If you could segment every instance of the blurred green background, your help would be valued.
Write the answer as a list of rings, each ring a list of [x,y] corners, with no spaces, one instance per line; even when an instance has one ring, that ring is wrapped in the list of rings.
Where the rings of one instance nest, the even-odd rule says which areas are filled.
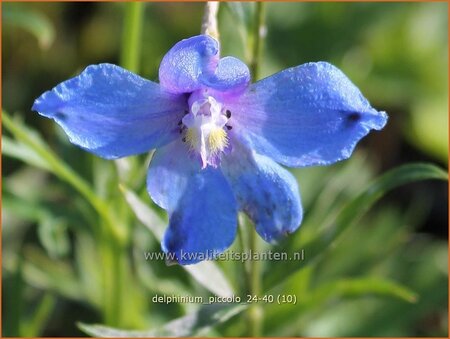
[[[168,321],[197,311],[199,304],[155,304],[150,299],[156,294],[195,295],[209,296],[211,291],[181,268],[144,260],[143,251],[161,251],[158,239],[135,217],[136,210],[118,187],[119,182],[160,217],[167,218],[151,202],[145,191],[145,172],[148,161],[147,154],[116,163],[98,159],[72,146],[56,124],[30,111],[34,99],[60,82],[81,72],[87,65],[104,62],[119,64],[124,44],[123,30],[125,3],[2,3],[2,109],[14,116],[14,123],[28,134],[38,131],[45,146],[87,183],[95,194],[117,211],[125,241],[111,247],[101,230],[102,219],[85,198],[47,166],[8,129],[3,126],[2,151],[2,294],[3,336],[83,336],[76,323],[105,323],[113,327],[139,330],[160,328]],[[448,162],[448,3],[267,3],[266,36],[261,63],[261,77],[310,61],[328,61],[342,69],[377,109],[388,111],[389,121],[384,130],[370,134],[359,146],[350,160],[329,167],[292,170],[299,182],[305,213],[303,227],[277,248],[292,252],[331,230],[337,214],[378,175],[396,166],[414,161],[431,162],[446,169]],[[445,181],[424,181],[402,187],[388,194],[351,228],[318,260],[288,271],[282,262],[263,262],[263,286],[273,276],[286,276],[280,284],[269,285],[271,293],[294,294],[299,298],[296,305],[262,304],[265,315],[263,336],[448,336],[448,189]],[[203,3],[144,3],[139,75],[157,82],[159,63],[168,49],[181,39],[199,34]],[[234,55],[248,62],[254,3],[222,3],[219,15],[222,55]],[[238,336],[246,334],[247,321],[244,316],[234,316],[203,328],[203,334],[214,336]],[[220,262],[216,265],[223,271],[237,295],[243,292],[242,263]]]

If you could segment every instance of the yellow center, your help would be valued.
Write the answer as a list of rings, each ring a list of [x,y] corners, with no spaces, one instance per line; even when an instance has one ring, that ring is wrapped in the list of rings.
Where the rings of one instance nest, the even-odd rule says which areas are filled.
[[[211,154],[217,154],[225,149],[228,145],[228,139],[227,134],[224,130],[223,128],[214,128],[209,134],[208,138],[208,142],[209,150]]]
[[[181,133],[185,132],[183,139],[190,152],[200,155],[203,169],[210,165],[216,168],[220,162],[221,154],[228,146],[230,141],[227,133],[227,129],[232,129],[227,124],[229,118],[229,114],[224,114],[222,104],[218,102],[211,96],[203,97],[203,96],[191,104],[189,113],[184,116],[182,120],[183,127],[180,129]]]
[[[198,131],[194,128],[188,128],[186,132],[185,138],[186,142],[189,146],[190,150],[195,150],[200,139]]]

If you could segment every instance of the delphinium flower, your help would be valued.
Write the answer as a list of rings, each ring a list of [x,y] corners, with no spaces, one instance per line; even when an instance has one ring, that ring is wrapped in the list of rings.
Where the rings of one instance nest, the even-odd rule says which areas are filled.
[[[372,108],[355,85],[337,68],[326,62],[309,63],[287,69],[252,84],[249,69],[238,59],[230,56],[219,58],[219,42],[205,34],[180,41],[164,56],[159,69],[159,85],[112,64],[90,65],[79,75],[58,85],[38,98],[32,108],[45,117],[54,119],[64,130],[72,143],[100,157],[112,159],[138,154],[156,148],[148,170],[147,190],[154,202],[169,213],[169,224],[162,241],[162,249],[180,264],[190,264],[225,251],[233,242],[237,229],[237,212],[243,210],[253,222],[259,235],[267,242],[273,242],[295,231],[301,223],[303,214],[297,182],[291,173],[281,166],[296,167],[333,164],[350,156],[358,141],[372,130],[381,130],[387,121],[387,115]]]

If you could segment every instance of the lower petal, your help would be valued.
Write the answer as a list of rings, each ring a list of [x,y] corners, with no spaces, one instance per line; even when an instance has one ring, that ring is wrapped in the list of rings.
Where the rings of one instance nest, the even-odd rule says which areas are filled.
[[[162,245],[163,250],[170,255],[169,258],[181,264],[192,264],[204,260],[211,259],[228,248],[235,238],[237,226],[237,211],[235,199],[227,181],[219,170],[211,167],[201,170],[197,159],[191,159],[184,144],[180,142],[176,142],[156,151],[150,165],[147,183],[149,194],[156,203],[167,210],[169,214],[169,226],[163,238]]]
[[[229,181],[235,194],[240,209],[244,211],[255,224],[256,230],[265,241],[271,242],[293,232],[299,227],[302,220],[302,209],[297,182],[292,174],[269,158],[247,150],[241,145],[234,145],[232,152],[222,160],[222,170]]]
[[[175,209],[182,195],[187,189],[190,180],[193,175],[201,170],[201,165],[199,161],[195,161],[191,159],[188,153],[188,149],[186,145],[180,141],[176,141],[156,150],[150,163],[147,178],[147,189],[150,196],[154,202],[162,208],[172,212]]]

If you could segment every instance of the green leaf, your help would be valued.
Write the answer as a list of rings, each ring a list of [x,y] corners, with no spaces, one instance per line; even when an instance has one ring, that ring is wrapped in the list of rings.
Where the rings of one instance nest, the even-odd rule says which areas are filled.
[[[266,276],[264,280],[265,288],[269,289],[284,281],[294,272],[316,262],[325,257],[328,249],[335,246],[343,232],[350,228],[380,199],[386,194],[395,188],[416,181],[433,179],[444,180],[448,180],[448,176],[447,172],[436,166],[431,164],[421,163],[413,163],[394,168],[375,180],[370,186],[355,198],[348,203],[341,211],[334,222],[325,228],[324,232],[301,248],[297,249],[298,252],[304,251],[305,255],[302,261],[294,260],[286,261],[281,265],[275,266]],[[282,243],[274,250],[281,252],[283,251]]]
[[[47,216],[48,212],[36,204],[32,202],[27,201],[20,197],[18,197],[12,194],[5,189],[4,190],[2,200],[2,208],[3,212],[8,216],[10,214],[25,220],[33,222],[36,222]],[[9,227],[8,224],[4,226]]]
[[[70,299],[80,301],[85,299],[82,291],[77,281],[75,273],[70,265],[66,262],[52,260],[45,255],[43,251],[35,247],[27,246],[24,250],[22,269],[23,279],[30,285],[44,290],[53,291]],[[13,271],[20,257],[15,253],[5,252],[2,261],[3,266],[6,271]]]
[[[375,295],[398,298],[410,303],[413,303],[417,301],[417,295],[409,289],[395,282],[388,280],[375,277],[365,277],[361,278],[342,279],[326,283],[325,283],[310,291],[298,301],[306,308],[310,308],[316,306],[333,297],[355,297],[371,295]]]
[[[98,245],[93,237],[84,232],[76,232],[74,242],[75,261],[77,274],[77,283],[80,287],[90,304],[95,306],[101,310],[103,299],[102,270],[99,269],[99,262],[101,262]]]
[[[213,293],[218,296],[225,297],[230,297],[234,295],[234,292],[231,286],[222,271],[216,263],[212,261],[204,261],[193,265],[182,266],[196,281]]]
[[[5,260],[6,252],[2,259],[2,274],[3,272],[2,281],[2,293],[4,293],[2,304],[3,309],[9,310],[3,315],[2,323],[3,321],[2,337],[19,337],[22,335],[21,330],[21,319],[24,308],[24,296],[26,284],[23,275],[23,259],[20,253],[18,254],[14,263],[9,266],[10,276],[5,268]]]
[[[67,222],[60,218],[56,218],[51,215],[46,215],[41,221],[38,226],[38,235],[41,242],[51,258],[59,258],[64,256],[68,254],[70,250],[70,242],[69,237],[67,231]]]
[[[240,22],[248,30],[250,30],[252,26],[254,20],[253,13],[254,8],[253,8],[251,3],[236,2],[225,2],[224,5],[229,9],[234,20]]]
[[[234,291],[222,271],[216,263],[212,261],[204,261],[194,265],[180,266],[184,269],[199,283],[213,293],[222,297],[228,297],[233,295]],[[153,234],[158,241],[161,241],[166,228],[167,224],[160,216],[145,203],[134,193],[123,186],[120,186],[126,200],[140,222],[146,226]]]
[[[17,142],[6,136],[2,136],[2,154],[9,157],[14,158],[29,164],[35,167],[37,167],[48,171],[50,168],[49,164],[41,157],[40,157],[28,147],[18,142]]]
[[[127,188],[123,185],[120,185],[120,188],[127,202],[133,211],[140,222],[148,228],[158,241],[162,240],[167,224],[154,210],[149,207],[147,203],[143,202],[136,194]]]
[[[33,153],[32,159],[39,158],[39,163],[45,163],[44,167],[62,180],[68,183],[76,190],[89,202],[102,218],[112,235],[120,241],[124,241],[126,237],[123,230],[117,226],[113,212],[107,202],[98,197],[92,190],[90,185],[82,178],[67,164],[55,154],[39,135],[36,131],[28,127],[18,119],[13,119],[4,111],[2,111],[2,124],[15,138],[22,148],[27,148],[26,152]],[[36,160],[31,160],[24,156],[22,160],[31,165],[36,165]]]
[[[438,93],[425,99],[421,98],[416,99],[417,103],[411,108],[410,122],[404,125],[403,131],[410,142],[416,147],[439,160],[443,163],[448,163],[448,139],[449,135],[448,124],[448,100],[447,91],[444,94]]]
[[[23,337],[37,337],[42,335],[43,328],[44,328],[48,320],[56,305],[56,300],[55,296],[47,292],[41,299],[36,309],[33,313],[32,317],[28,321],[24,323],[21,329]]]
[[[217,325],[223,323],[244,310],[248,306],[244,304],[212,304],[203,306],[197,311],[177,319],[171,321],[159,328],[145,331],[130,331],[99,325],[90,325],[82,323],[78,324],[79,328],[86,333],[94,337],[126,337],[130,338],[135,337],[191,337],[207,331]]]
[[[53,25],[49,19],[40,13],[28,9],[24,6],[19,6],[15,4],[9,4],[4,7],[2,18],[4,24],[19,27],[27,31],[32,34],[38,39],[39,45],[42,49],[46,49],[50,47],[55,38],[55,30]]]

